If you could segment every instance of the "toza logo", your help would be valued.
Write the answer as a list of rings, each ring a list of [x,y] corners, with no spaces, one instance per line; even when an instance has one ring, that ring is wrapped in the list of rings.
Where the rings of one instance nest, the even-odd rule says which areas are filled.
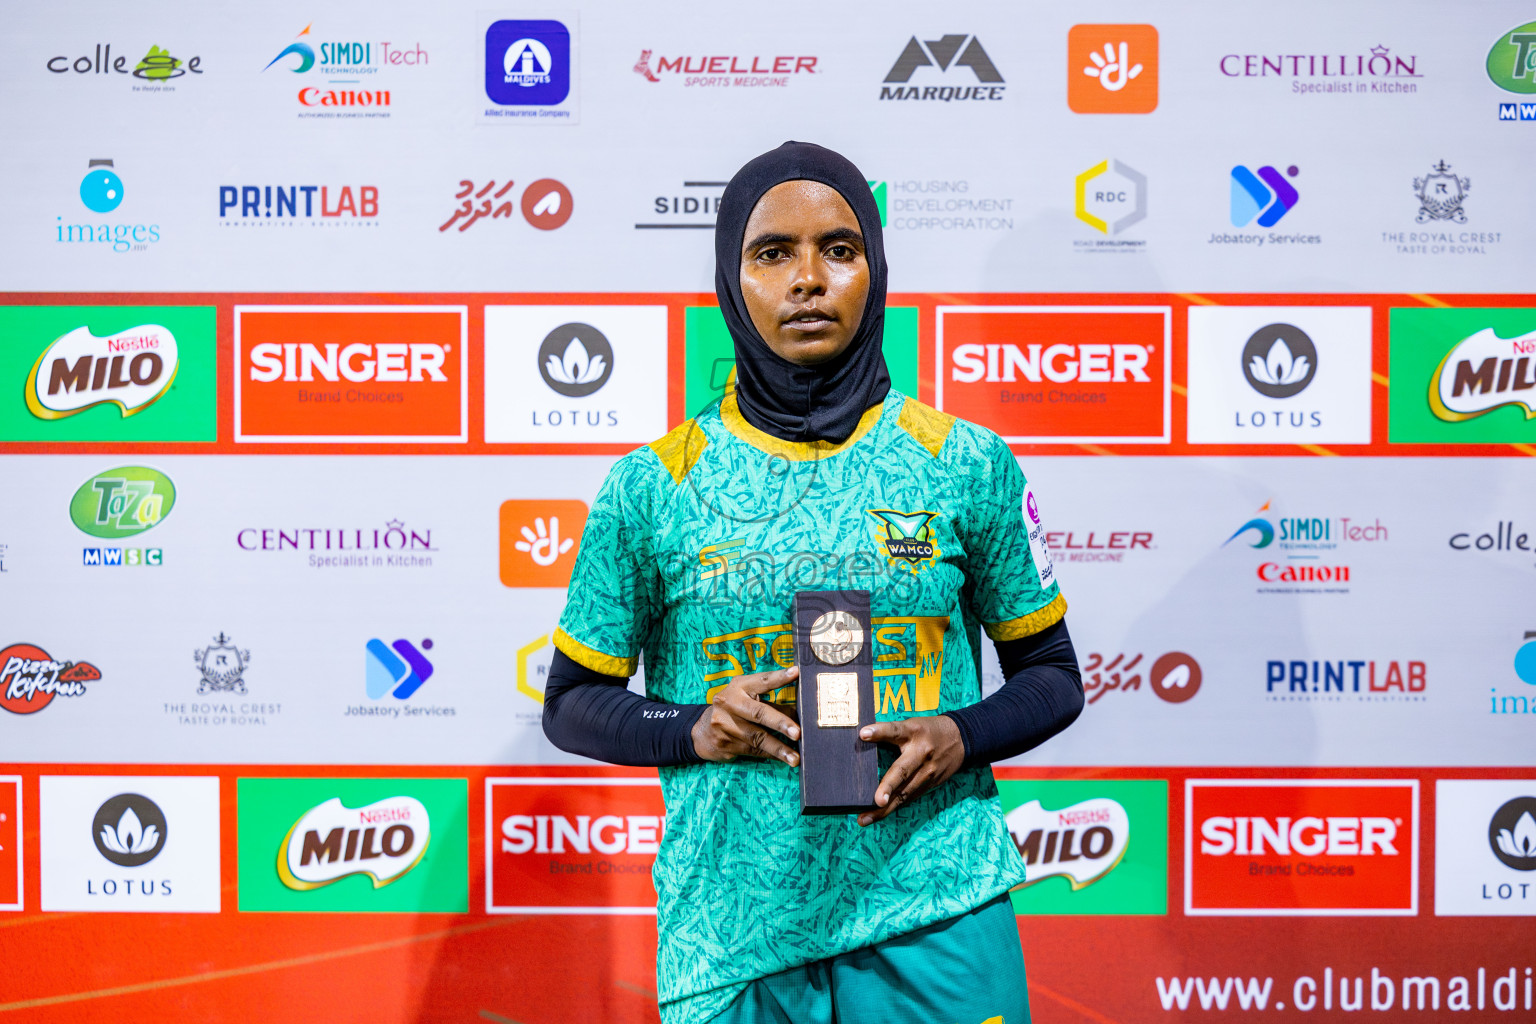
[[[1244,165],[1236,165],[1230,171],[1230,219],[1233,226],[1244,227],[1256,219],[1260,227],[1270,228],[1280,221],[1299,201],[1299,192],[1285,179],[1297,177],[1299,169],[1294,165],[1287,167],[1284,178],[1272,165],[1261,166],[1256,174]]]
[[[279,848],[278,873],[283,884],[293,890],[306,891],[320,888],[355,874],[371,877],[374,890],[399,880],[422,860],[431,839],[430,822],[425,804],[411,796],[393,796],[357,809],[346,807],[339,798],[332,798],[304,813],[292,826]]]
[[[1140,114],[1155,111],[1158,101],[1158,33],[1153,25],[1074,25],[1068,33],[1068,106],[1076,113],[1117,113]]]
[[[433,649],[433,640],[423,639],[419,649],[404,638],[387,645],[377,638],[368,640],[366,647],[365,689],[371,700],[379,700],[388,694],[402,701],[410,698],[433,674],[434,666],[420,651]]]
[[[129,466],[106,471],[91,478],[81,485],[71,500],[70,516],[77,528],[92,536],[109,539],[137,536],[159,524],[173,509],[176,496],[174,485],[163,473],[147,467]]]
[[[142,411],[165,394],[174,382],[179,363],[176,340],[168,328],[150,323],[102,337],[95,336],[88,327],[81,326],[58,338],[41,352],[28,377],[25,392],[26,405],[33,415],[46,420],[62,419],[99,405],[116,403],[123,419]]]
[[[1015,845],[1025,862],[1026,880],[1022,886],[1032,885],[1051,877],[1066,877],[1074,891],[1099,881],[1117,866],[1123,857],[1130,838],[1130,820],[1125,808],[1112,798],[1092,798],[1055,811],[1047,810],[1037,798],[1009,812],[1005,820]]]
[[[0,707],[14,714],[31,714],[41,711],[51,703],[55,696],[78,697],[86,695],[86,683],[100,680],[103,674],[93,665],[85,661],[73,662],[55,660],[45,650],[33,644],[19,643],[0,649]]]
[[[120,867],[135,867],[148,863],[164,850],[168,830],[165,815],[156,803],[138,793],[125,793],[114,796],[103,803],[97,811],[92,822],[92,836],[97,849],[105,859]]]
[[[1317,349],[1311,338],[1301,329],[1290,324],[1278,323],[1265,326],[1252,334],[1245,345],[1241,355],[1243,373],[1250,386],[1262,396],[1279,399],[1290,398],[1304,391],[1316,375],[1318,364]]]
[[[975,35],[951,34],[936,40],[919,41],[912,36],[886,76],[879,96],[880,100],[968,101],[996,101],[1004,98],[1004,79]],[[981,86],[902,86],[910,81],[918,68],[937,68],[941,74],[958,67],[968,67]]]
[[[226,635],[220,632],[209,647],[194,650],[194,658],[202,677],[197,693],[203,695],[212,692],[231,692],[244,695],[247,691],[241,675],[250,662],[250,651],[238,649]]]
[[[1536,93],[1536,22],[1529,22],[1507,32],[1494,43],[1486,58],[1486,71],[1491,81],[1501,89],[1510,92],[1527,94]]]
[[[541,344],[537,358],[538,369],[546,384],[557,393],[570,398],[584,397],[600,390],[607,382],[613,371],[614,357],[612,346],[602,332],[585,323],[566,323],[550,331]]]

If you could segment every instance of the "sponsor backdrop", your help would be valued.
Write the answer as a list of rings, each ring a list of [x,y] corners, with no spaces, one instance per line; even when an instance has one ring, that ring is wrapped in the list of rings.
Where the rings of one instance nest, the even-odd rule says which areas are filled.
[[[1536,302],[1528,270],[1536,258],[1536,5],[1290,4],[1284,16],[1204,2],[1153,9],[1106,0],[1095,6],[846,4],[786,22],[695,3],[565,6],[68,4],[11,11],[0,45],[0,224],[0,607],[0,1015],[32,1020],[655,1021],[653,862],[668,820],[654,773],[601,766],[553,749],[539,727],[552,638],[591,502],[613,460],[721,399],[733,358],[712,291],[712,226],[725,181],[749,157],[794,136],[838,147],[865,169],[886,230],[892,274],[884,346],[896,388],[1007,437],[1033,487],[1032,528],[1067,593],[1088,703],[1076,727],[998,771],[1008,827],[1029,880],[1013,893],[1037,1021],[1066,1024],[1219,1018],[1536,1019],[1536,765]],[[754,670],[777,658],[764,646],[698,653]],[[732,553],[703,551],[698,572],[718,572]],[[984,686],[1001,681],[986,644]]]

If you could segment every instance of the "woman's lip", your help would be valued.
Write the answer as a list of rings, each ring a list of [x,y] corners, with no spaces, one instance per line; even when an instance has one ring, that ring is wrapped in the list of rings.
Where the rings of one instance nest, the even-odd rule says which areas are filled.
[[[798,318],[785,321],[784,326],[795,331],[810,332],[824,330],[833,325],[835,321],[829,317],[820,316],[811,318]]]

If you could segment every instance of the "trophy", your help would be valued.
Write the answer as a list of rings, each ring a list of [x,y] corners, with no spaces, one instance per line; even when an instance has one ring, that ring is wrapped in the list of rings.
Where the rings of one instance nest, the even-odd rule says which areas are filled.
[[[879,778],[877,746],[859,738],[860,727],[876,722],[869,590],[803,591],[795,594],[793,609],[797,663],[800,668],[799,686],[801,814],[848,814],[874,809],[874,797]]]

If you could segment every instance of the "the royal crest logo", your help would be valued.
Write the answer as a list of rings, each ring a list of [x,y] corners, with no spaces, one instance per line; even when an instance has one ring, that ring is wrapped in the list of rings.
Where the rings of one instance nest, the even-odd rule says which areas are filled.
[[[133,416],[155,402],[170,388],[176,376],[178,362],[176,341],[170,330],[151,323],[101,337],[94,336],[88,327],[81,326],[56,339],[40,354],[29,375],[24,398],[32,414],[44,420],[62,419],[101,404],[116,403],[123,417]]]
[[[251,658],[249,650],[239,650],[228,637],[221,632],[210,646],[194,650],[194,660],[203,676],[197,691],[200,696],[213,692],[231,692],[243,695],[248,692],[241,677]]]
[[[1420,224],[1435,220],[1451,220],[1457,223],[1465,223],[1467,218],[1463,208],[1464,199],[1471,188],[1470,179],[1452,174],[1450,165],[1442,160],[1434,166],[1429,174],[1422,178],[1414,178],[1414,191],[1421,205],[1415,220]]]
[[[931,565],[943,554],[935,541],[936,535],[931,523],[940,514],[928,511],[904,512],[889,509],[867,510],[877,521],[876,534],[888,553],[892,565],[915,572],[925,565]]]
[[[19,643],[0,649],[0,707],[14,714],[31,714],[43,710],[56,696],[77,697],[85,695],[87,682],[99,681],[103,676],[96,667],[85,661],[74,662],[54,660],[45,650],[35,645]]]
[[[375,890],[399,880],[420,862],[430,842],[430,822],[426,806],[416,798],[402,795],[383,799],[359,808],[347,808],[339,798],[331,798],[305,812],[287,832],[279,849],[277,867],[281,882],[290,889],[304,891],[321,888],[356,873],[370,877]]]

